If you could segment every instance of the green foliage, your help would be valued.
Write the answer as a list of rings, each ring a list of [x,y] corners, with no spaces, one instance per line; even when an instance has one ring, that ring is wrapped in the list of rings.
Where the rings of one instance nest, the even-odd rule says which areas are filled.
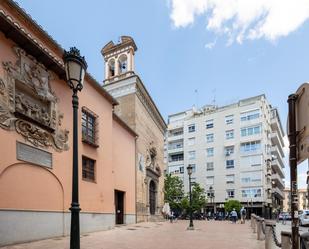
[[[171,210],[180,209],[182,205],[181,202],[184,197],[183,183],[181,179],[180,178],[176,176],[172,176],[170,174],[166,175],[164,182],[164,198],[165,202],[169,203]]]
[[[239,213],[242,206],[240,202],[237,200],[231,200],[227,201],[224,205],[225,211],[230,212],[234,209],[233,208],[235,208],[235,210]]]
[[[200,212],[202,208],[206,206],[207,200],[205,195],[205,191],[199,184],[195,183],[193,184],[192,185],[192,212]],[[187,212],[185,213],[189,213],[190,209],[189,194],[189,192],[183,199],[181,202],[181,208]]]

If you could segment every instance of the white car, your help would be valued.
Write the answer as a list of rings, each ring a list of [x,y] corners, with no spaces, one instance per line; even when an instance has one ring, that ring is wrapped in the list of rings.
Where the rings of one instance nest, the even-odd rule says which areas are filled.
[[[299,225],[303,226],[308,225],[309,225],[309,210],[303,210],[301,214],[299,216]]]

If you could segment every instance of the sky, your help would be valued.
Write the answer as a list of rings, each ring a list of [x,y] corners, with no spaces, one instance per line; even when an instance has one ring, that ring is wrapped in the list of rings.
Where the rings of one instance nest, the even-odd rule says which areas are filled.
[[[295,91],[304,82],[309,81],[308,63],[309,29],[309,0],[303,0],[169,0],[132,0],[128,1],[120,0],[65,0],[44,1],[40,0],[15,0],[35,20],[66,50],[75,45],[86,58],[89,72],[101,83],[104,79],[104,61],[100,52],[103,46],[111,40],[118,42],[120,35],[130,35],[135,41],[138,48],[135,57],[135,71],[141,78],[166,121],[168,115],[189,109],[194,105],[200,107],[206,104],[215,104],[220,106],[236,102],[240,99],[265,94],[268,100],[273,106],[278,108],[283,126],[285,130],[287,117],[287,96]],[[307,161],[299,166],[299,187],[305,187],[306,179]],[[286,185],[289,185],[289,174],[288,157],[286,157]]]

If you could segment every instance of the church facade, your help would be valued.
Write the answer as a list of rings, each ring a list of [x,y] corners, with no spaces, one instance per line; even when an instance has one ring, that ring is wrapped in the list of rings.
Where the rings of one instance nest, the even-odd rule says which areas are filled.
[[[166,128],[165,122],[151,97],[141,79],[135,72],[135,68],[134,57],[137,47],[133,39],[128,36],[122,36],[121,41],[116,45],[112,41],[106,44],[101,51],[105,62],[105,78],[103,87],[120,103],[115,107],[115,111],[138,135],[136,146],[136,208],[137,222],[158,220],[162,217],[161,212],[164,202],[163,190],[164,182],[164,135]]]

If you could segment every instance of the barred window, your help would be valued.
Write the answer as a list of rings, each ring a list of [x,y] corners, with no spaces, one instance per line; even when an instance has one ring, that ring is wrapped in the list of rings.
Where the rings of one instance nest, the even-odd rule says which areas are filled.
[[[93,113],[88,110],[84,107],[82,109],[82,141],[87,143],[91,145],[97,146],[96,139],[97,132],[96,129],[96,124],[97,116]]]
[[[83,180],[92,181],[94,182],[95,180],[95,161],[89,158],[83,156],[82,159],[82,176]]]

